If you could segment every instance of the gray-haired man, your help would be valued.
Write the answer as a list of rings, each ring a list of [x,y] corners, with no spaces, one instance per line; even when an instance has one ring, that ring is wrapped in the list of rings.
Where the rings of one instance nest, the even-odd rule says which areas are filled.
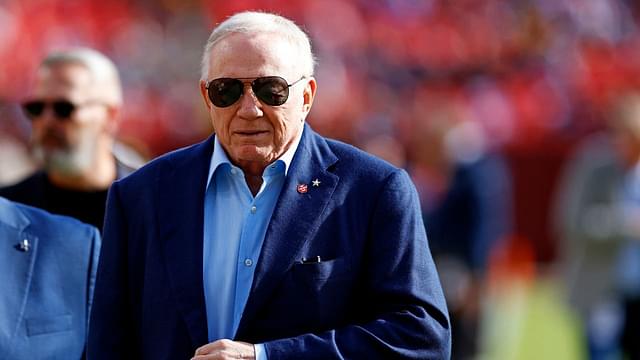
[[[122,103],[122,91],[118,72],[111,60],[94,50],[83,47],[51,53],[42,61],[36,73],[32,93],[23,104],[23,108],[32,125],[32,147],[34,155],[42,164],[43,168],[15,185],[0,189],[0,196],[59,214],[71,216],[102,229],[107,190],[113,181],[131,172],[132,168],[117,160],[113,151]]]

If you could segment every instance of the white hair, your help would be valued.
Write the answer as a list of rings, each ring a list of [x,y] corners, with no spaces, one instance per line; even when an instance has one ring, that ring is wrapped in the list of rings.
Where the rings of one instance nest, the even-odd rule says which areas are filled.
[[[114,105],[121,105],[123,101],[122,88],[119,74],[115,65],[111,60],[101,53],[95,50],[87,48],[74,48],[66,50],[54,51],[47,55],[40,64],[41,67],[50,67],[61,64],[78,64],[85,67],[89,71],[92,76],[96,86],[99,86],[105,101]]]
[[[212,49],[216,44],[229,35],[233,33],[275,33],[282,36],[294,46],[299,54],[302,62],[301,66],[305,76],[309,76],[313,75],[315,63],[315,59],[311,49],[311,42],[307,34],[297,25],[291,20],[275,14],[260,12],[247,11],[238,13],[228,18],[213,29],[205,46],[201,64],[201,79],[206,81],[208,77]]]

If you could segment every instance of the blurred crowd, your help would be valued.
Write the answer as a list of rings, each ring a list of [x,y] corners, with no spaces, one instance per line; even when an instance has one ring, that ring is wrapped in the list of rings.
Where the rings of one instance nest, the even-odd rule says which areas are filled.
[[[640,170],[640,124],[640,100],[632,94],[640,88],[640,5],[630,0],[318,0],[296,1],[274,0],[202,1],[157,0],[0,0],[0,184],[13,181],[31,171],[27,148],[31,128],[20,110],[40,57],[54,48],[88,45],[112,57],[122,75],[125,103],[119,141],[148,159],[205,137],[211,132],[198,86],[201,48],[212,26],[238,10],[257,9],[273,11],[298,21],[311,35],[317,60],[318,97],[308,122],[321,134],[349,142],[410,171],[421,197],[428,234],[452,314],[455,358],[600,358],[620,356],[624,339],[633,318],[638,319],[640,221],[634,223],[635,201],[640,205]]]

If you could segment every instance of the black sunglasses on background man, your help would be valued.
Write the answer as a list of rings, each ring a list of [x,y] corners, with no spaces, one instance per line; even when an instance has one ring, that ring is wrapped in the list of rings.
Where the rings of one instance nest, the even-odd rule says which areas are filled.
[[[24,112],[29,119],[32,120],[42,115],[47,108],[51,107],[53,113],[57,119],[62,120],[70,119],[71,115],[78,109],[81,107],[100,103],[95,101],[91,101],[80,104],[77,104],[65,99],[58,99],[53,101],[35,100],[30,100],[23,103],[22,106]]]

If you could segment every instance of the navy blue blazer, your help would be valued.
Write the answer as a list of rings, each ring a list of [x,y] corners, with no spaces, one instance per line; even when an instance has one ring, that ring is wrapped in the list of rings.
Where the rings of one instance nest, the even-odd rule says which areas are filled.
[[[269,225],[255,272],[251,290],[235,339],[264,345],[269,359],[446,359],[450,353],[450,327],[444,297],[429,250],[416,190],[406,173],[349,145],[322,138],[306,126]],[[104,234],[88,347],[89,359],[186,359],[193,355],[196,348],[208,342],[203,287],[203,223],[205,188],[214,141],[212,137],[201,143],[160,157],[128,177],[113,183],[109,194]],[[302,258],[322,257],[319,263],[301,263]],[[307,192],[297,191],[298,184],[308,184]],[[314,179],[320,180],[320,186],[311,186]]]
[[[80,359],[83,354],[87,337],[88,321],[100,247],[100,237],[97,229],[71,218],[49,214],[42,210],[11,202],[0,197],[0,359]]]

